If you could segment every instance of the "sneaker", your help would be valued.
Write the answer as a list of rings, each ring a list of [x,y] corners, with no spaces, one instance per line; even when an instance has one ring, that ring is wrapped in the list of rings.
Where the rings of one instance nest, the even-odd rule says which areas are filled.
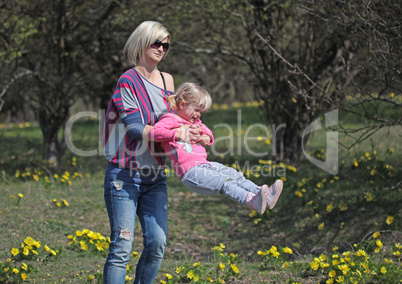
[[[259,214],[263,214],[265,211],[267,207],[267,202],[265,202],[268,198],[269,197],[268,192],[269,194],[269,189],[266,185],[262,187],[260,191],[251,198],[251,200],[246,203],[248,207],[249,208],[259,213]]]
[[[283,186],[283,181],[281,180],[276,180],[274,184],[273,185],[269,187],[268,191],[267,206],[268,209],[272,210],[275,206],[278,200],[278,199],[282,192]],[[265,184],[263,187],[266,186]]]

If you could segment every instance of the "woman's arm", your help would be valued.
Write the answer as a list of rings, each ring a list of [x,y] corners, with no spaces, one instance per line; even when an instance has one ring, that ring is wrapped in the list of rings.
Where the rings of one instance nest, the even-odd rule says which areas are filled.
[[[144,135],[146,134],[148,135],[148,139],[156,142],[160,142],[181,140],[186,142],[190,142],[190,136],[188,128],[188,125],[180,125],[180,123],[169,114],[165,114],[167,115],[162,116],[160,120],[152,127],[144,129]]]

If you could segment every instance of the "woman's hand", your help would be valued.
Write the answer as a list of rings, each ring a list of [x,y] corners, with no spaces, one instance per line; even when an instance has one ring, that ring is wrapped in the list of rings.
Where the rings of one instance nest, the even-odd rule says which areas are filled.
[[[190,137],[189,125],[183,125],[178,128],[175,128],[178,130],[175,135],[175,139],[181,141],[188,143],[190,143],[191,142]]]
[[[202,132],[201,126],[197,124],[193,125],[191,125],[189,129],[191,143],[196,143],[200,141],[201,140]]]

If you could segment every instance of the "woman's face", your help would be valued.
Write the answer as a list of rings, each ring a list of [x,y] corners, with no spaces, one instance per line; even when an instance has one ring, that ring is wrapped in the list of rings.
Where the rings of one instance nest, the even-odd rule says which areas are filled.
[[[145,60],[150,64],[156,64],[160,62],[163,58],[166,52],[164,50],[165,47],[163,45],[157,46],[159,44],[154,44],[152,45],[146,49],[145,56]],[[167,43],[168,43],[168,39],[166,36],[161,42],[162,44]]]

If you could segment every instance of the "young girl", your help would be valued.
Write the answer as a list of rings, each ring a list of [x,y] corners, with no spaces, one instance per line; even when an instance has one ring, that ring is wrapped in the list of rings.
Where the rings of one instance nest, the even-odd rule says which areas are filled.
[[[176,173],[186,187],[195,192],[202,194],[207,194],[218,193],[227,195],[236,201],[261,214],[265,212],[266,208],[273,209],[282,191],[283,183],[281,180],[277,180],[271,187],[264,185],[261,187],[244,177],[242,173],[216,162],[211,162],[207,160],[207,155],[205,147],[198,143],[191,143],[190,140],[189,128],[201,128],[201,132],[198,141],[206,145],[211,145],[214,141],[214,137],[212,131],[201,122],[200,118],[202,113],[206,111],[211,107],[212,101],[208,92],[202,87],[194,83],[183,83],[178,88],[176,94],[166,98],[175,113],[165,113],[149,132],[150,141],[161,142],[161,146],[169,157]]]

